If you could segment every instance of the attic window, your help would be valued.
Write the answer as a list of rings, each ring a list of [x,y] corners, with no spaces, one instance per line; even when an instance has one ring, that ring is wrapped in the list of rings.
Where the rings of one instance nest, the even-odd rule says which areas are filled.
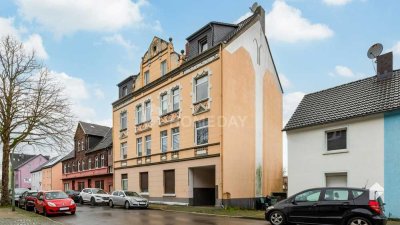
[[[199,48],[199,53],[201,53],[207,50],[208,48],[207,37],[204,38],[203,37],[200,41],[199,39],[199,43],[198,50]]]
[[[153,52],[154,54],[157,50],[157,46],[155,44],[153,47]]]

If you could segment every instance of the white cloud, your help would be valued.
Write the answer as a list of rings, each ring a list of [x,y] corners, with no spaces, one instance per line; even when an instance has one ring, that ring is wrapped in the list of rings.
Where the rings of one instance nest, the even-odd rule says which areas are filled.
[[[51,71],[51,75],[60,83],[64,86],[65,95],[74,103],[78,103],[82,100],[88,99],[90,95],[88,94],[90,93],[88,88],[84,81],[80,78],[74,77],[67,74],[63,72],[59,72]]]
[[[95,95],[97,99],[103,99],[105,98],[105,94],[104,93],[101,89],[97,88],[95,88],[94,91],[94,95]]]
[[[331,73],[332,76],[338,76],[350,78],[348,77],[354,77],[355,75],[353,71],[349,68],[345,66],[339,65],[338,64],[335,68],[334,73]]]
[[[395,55],[399,55],[400,57],[400,41],[398,41],[391,49]]]
[[[103,37],[103,41],[105,41],[107,43],[116,44],[121,46],[128,50],[133,48],[135,47],[133,43],[132,43],[128,40],[127,40],[120,34],[114,34],[114,35]]]
[[[266,34],[270,39],[284,42],[293,43],[300,41],[305,41],[320,40],[325,39],[331,37],[334,33],[327,25],[318,23],[313,23],[308,20],[302,16],[302,12],[298,9],[288,5],[285,1],[277,0],[273,3],[272,9],[266,16]]]
[[[292,85],[291,81],[282,73],[279,74],[280,81],[282,85],[283,88],[286,89],[290,88]]]
[[[82,1],[72,0],[28,0],[17,0],[20,14],[27,20],[36,22],[60,36],[73,33],[79,31],[115,31],[126,27],[138,25],[142,22],[143,18],[141,11],[141,7],[147,4],[147,0],[140,0],[137,2],[133,2],[130,0],[86,0]]]
[[[323,0],[324,3],[331,6],[340,6],[345,5],[351,2],[353,0]]]
[[[250,12],[248,12],[240,17],[239,17],[236,21],[232,22],[236,24],[246,19],[252,15],[253,15],[253,13],[249,11]]]
[[[26,51],[30,53],[34,50],[36,54],[37,57],[43,59],[47,59],[48,55],[43,44],[42,37],[38,34],[32,34],[27,37],[28,38],[23,38],[27,35],[23,35],[27,32],[24,28],[16,28],[14,24],[14,19],[12,18],[4,18],[0,17],[0,38],[9,35],[17,39],[17,40],[22,42]]]
[[[285,94],[283,98],[283,116],[284,124],[285,126],[301,101],[305,94],[306,93],[300,92],[294,92],[286,94]]]

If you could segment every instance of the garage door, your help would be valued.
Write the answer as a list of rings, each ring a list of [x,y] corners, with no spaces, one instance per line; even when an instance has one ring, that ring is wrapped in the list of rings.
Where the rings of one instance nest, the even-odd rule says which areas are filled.
[[[347,187],[347,173],[329,173],[325,174],[326,178],[326,187]]]

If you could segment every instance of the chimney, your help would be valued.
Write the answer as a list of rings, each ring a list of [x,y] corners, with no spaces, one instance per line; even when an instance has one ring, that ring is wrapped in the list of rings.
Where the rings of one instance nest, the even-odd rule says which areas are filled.
[[[377,56],[377,76],[378,80],[384,80],[389,79],[392,77],[393,71],[393,53],[391,52],[385,54]]]

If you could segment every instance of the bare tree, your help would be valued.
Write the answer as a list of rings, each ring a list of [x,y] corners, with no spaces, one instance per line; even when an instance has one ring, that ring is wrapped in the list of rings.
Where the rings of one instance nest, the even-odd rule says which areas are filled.
[[[70,109],[69,101],[65,96],[63,86],[58,83],[52,76],[48,70],[36,59],[35,52],[28,53],[20,42],[9,36],[0,40],[0,138],[2,145],[3,154],[2,169],[2,178],[1,205],[9,205],[9,194],[8,190],[9,182],[10,157],[15,149],[19,149],[25,145],[32,145],[53,150],[54,151],[59,151],[70,144],[73,122],[73,118]]]

